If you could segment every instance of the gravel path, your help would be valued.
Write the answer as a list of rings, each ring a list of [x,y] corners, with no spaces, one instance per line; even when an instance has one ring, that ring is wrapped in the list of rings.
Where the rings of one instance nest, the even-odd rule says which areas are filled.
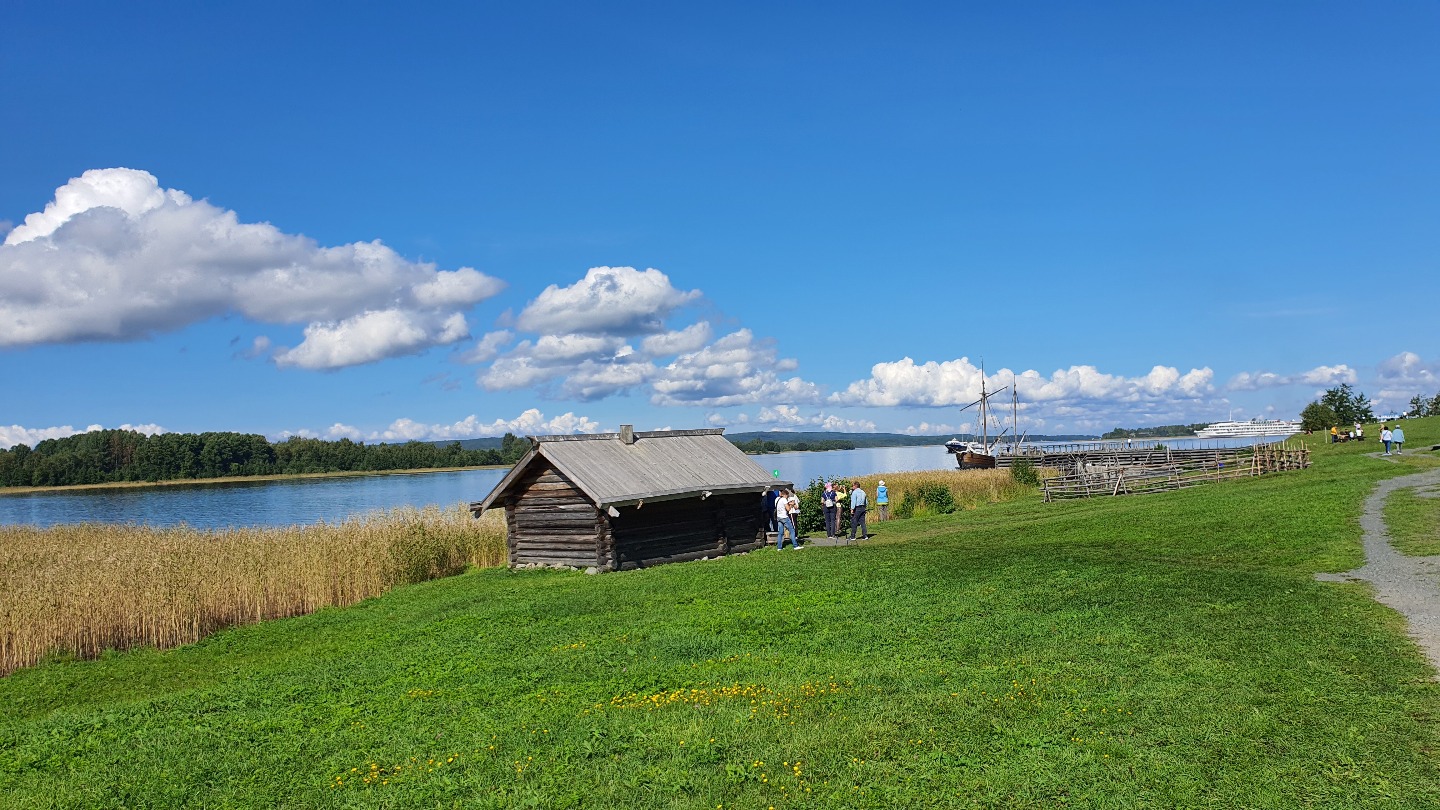
[[[1440,468],[1382,481],[1365,501],[1361,521],[1364,537],[1365,564],[1357,569],[1340,574],[1316,574],[1317,579],[1340,582],[1360,580],[1372,583],[1377,600],[1401,613],[1407,620],[1409,634],[1423,650],[1434,668],[1440,672],[1440,556],[1405,556],[1392,547],[1383,519],[1383,508],[1390,493],[1398,489],[1415,487],[1421,496],[1440,497]]]

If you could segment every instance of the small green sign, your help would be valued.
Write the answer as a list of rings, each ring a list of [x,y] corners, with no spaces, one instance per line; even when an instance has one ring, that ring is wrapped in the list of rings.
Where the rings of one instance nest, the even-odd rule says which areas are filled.
[[[780,475],[780,471],[777,469],[772,471],[772,473],[773,477],[778,479]]]

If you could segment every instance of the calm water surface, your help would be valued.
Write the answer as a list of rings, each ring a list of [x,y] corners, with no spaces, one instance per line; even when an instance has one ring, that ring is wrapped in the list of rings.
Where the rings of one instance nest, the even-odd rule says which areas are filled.
[[[41,526],[81,522],[124,523],[171,526],[183,523],[202,528],[291,525],[338,521],[396,507],[438,505],[444,507],[481,500],[503,477],[507,469],[482,469],[465,471],[99,490],[0,496],[0,524],[29,524]],[[771,454],[751,457],[762,467],[802,487],[812,480],[875,473],[955,468],[953,459],[940,445]],[[1253,440],[1205,441],[1205,447],[1249,445]],[[1172,447],[1199,446],[1196,440],[1164,440]]]

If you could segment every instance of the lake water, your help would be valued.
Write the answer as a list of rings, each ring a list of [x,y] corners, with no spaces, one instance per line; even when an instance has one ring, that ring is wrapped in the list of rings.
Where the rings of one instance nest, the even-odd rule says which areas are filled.
[[[504,468],[446,472],[88,490],[19,495],[0,495],[0,524],[50,525],[89,522],[170,526],[182,523],[201,528],[222,528],[242,526],[278,526],[340,521],[372,512],[405,506],[452,505],[481,500],[505,476]],[[752,456],[758,465],[801,487],[815,479],[889,472],[955,468],[953,458],[939,445],[816,452],[799,452]],[[1253,439],[1221,441],[1205,440],[1204,447],[1248,445]],[[1198,439],[1162,440],[1172,447],[1199,446]]]

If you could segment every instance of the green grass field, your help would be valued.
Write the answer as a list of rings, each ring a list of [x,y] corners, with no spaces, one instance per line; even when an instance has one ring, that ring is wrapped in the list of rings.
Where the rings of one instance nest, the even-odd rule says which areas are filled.
[[[1440,807],[1440,687],[1395,614],[1371,601],[1365,587],[1315,582],[1314,571],[1344,571],[1361,563],[1359,506],[1375,481],[1435,463],[1421,454],[1398,465],[1362,456],[1375,446],[1316,444],[1312,470],[1158,495],[1045,504],[1033,499],[875,526],[880,536],[866,545],[745,556],[598,576],[566,572],[485,570],[399,589],[356,606],[231,630],[181,649],[110,654],[92,662],[56,661],[0,679],[0,805],[7,807],[1117,807]],[[1440,431],[1440,419],[1407,423],[1413,447]]]
[[[1440,554],[1440,497],[1420,495],[1414,487],[1395,491],[1387,500],[1384,516],[1387,530],[1395,547],[1404,554],[1425,556]]]

